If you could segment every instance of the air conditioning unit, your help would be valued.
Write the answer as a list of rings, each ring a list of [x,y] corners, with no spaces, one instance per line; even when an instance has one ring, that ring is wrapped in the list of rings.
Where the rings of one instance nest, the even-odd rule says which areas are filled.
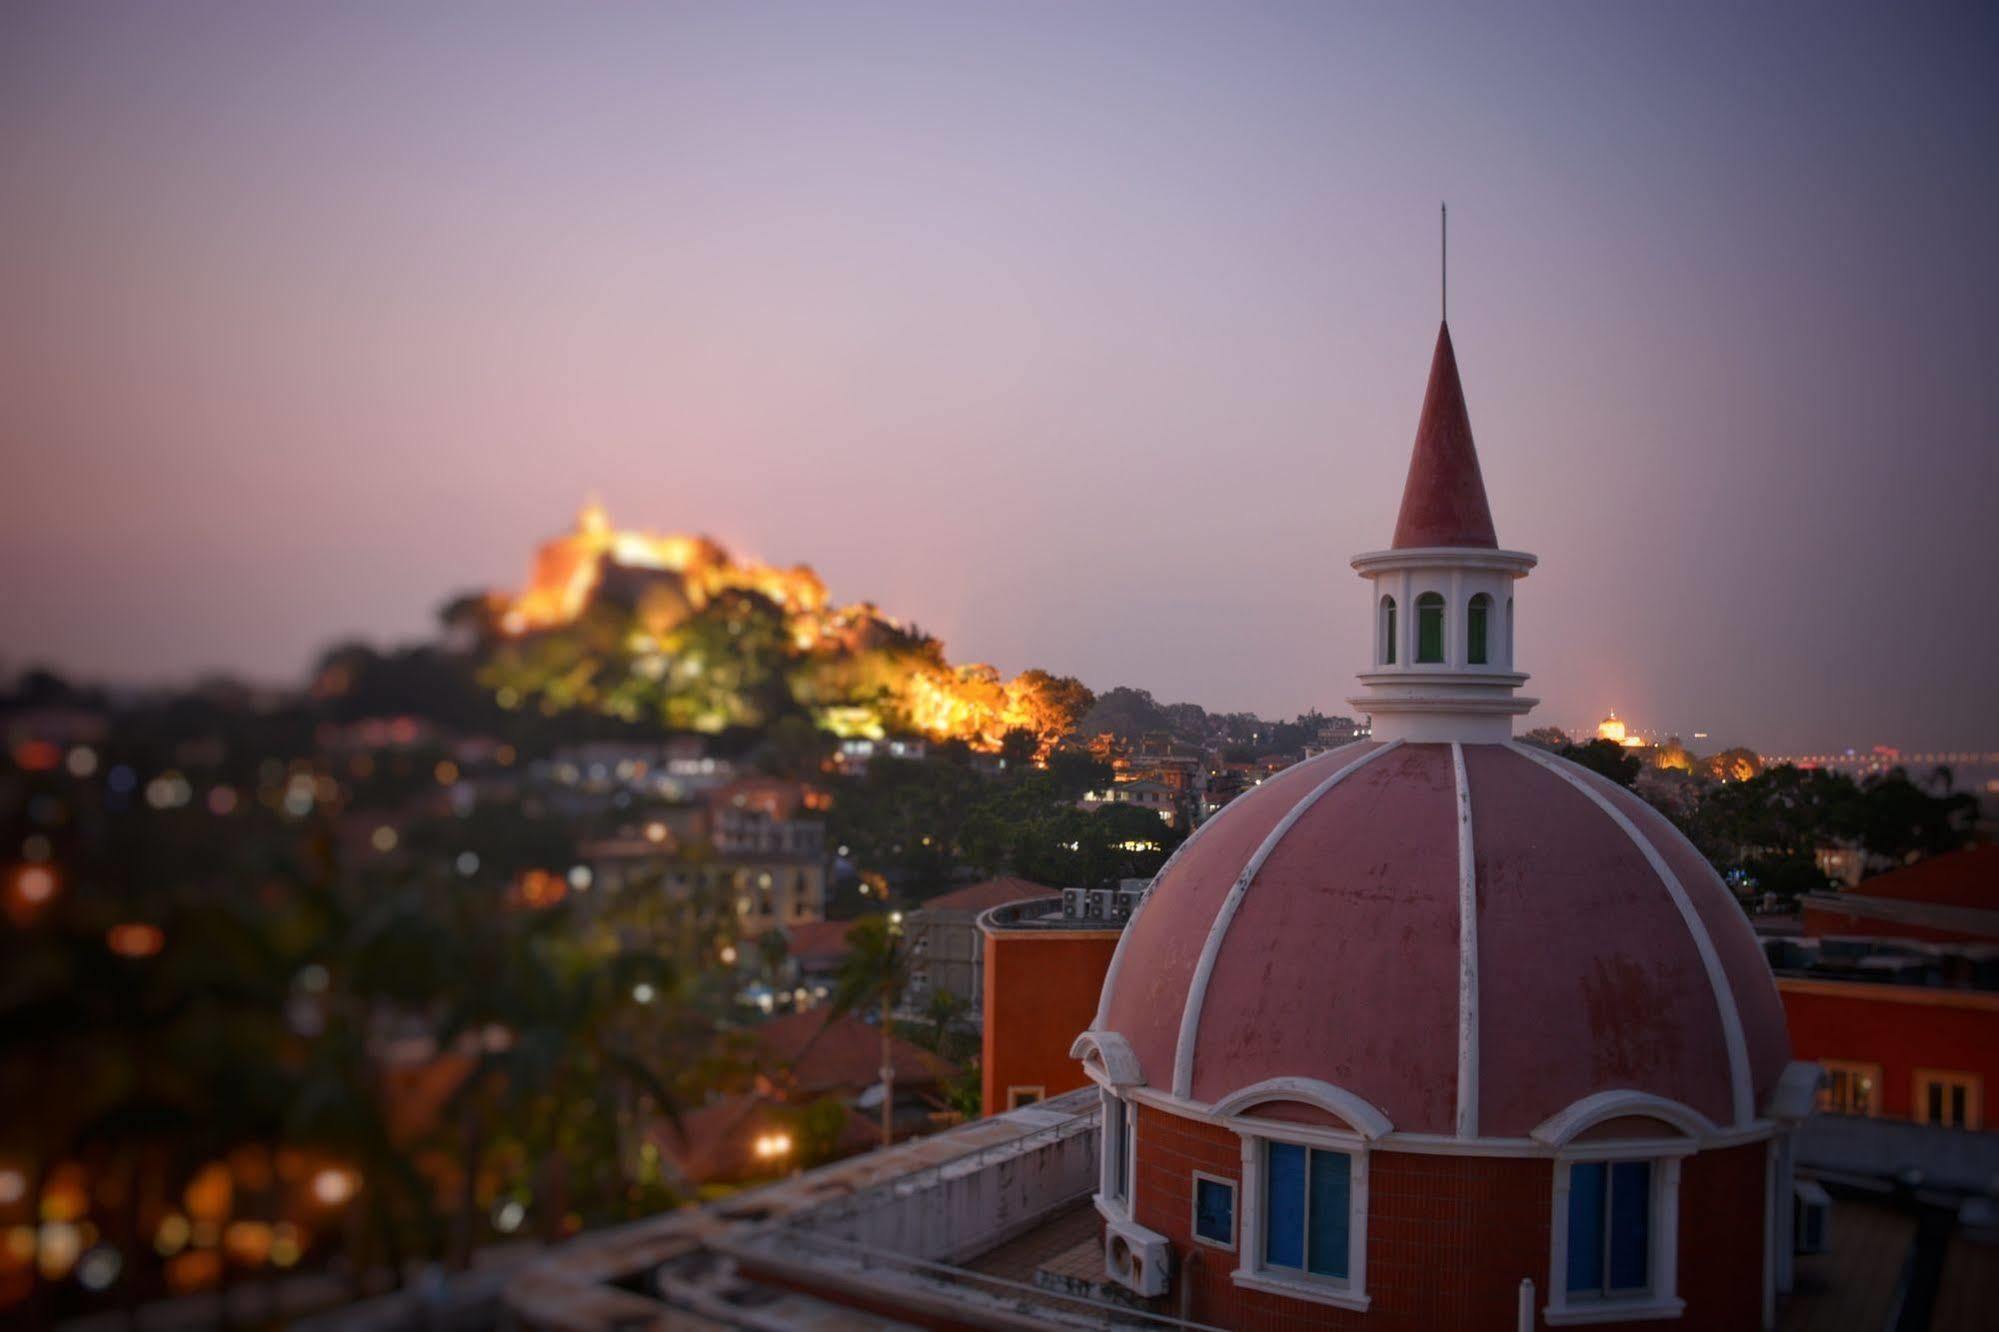
[[[1063,893],[1063,913],[1065,917],[1072,919],[1080,918],[1083,913],[1083,906],[1086,895],[1085,890],[1078,888],[1064,888]]]
[[[1171,1247],[1165,1237],[1128,1221],[1107,1218],[1105,1245],[1106,1268],[1111,1278],[1140,1296],[1154,1297],[1166,1294],[1170,1285]]]
[[[1821,1254],[1830,1250],[1831,1200],[1823,1186],[1815,1180],[1798,1180],[1794,1185],[1795,1202],[1794,1251],[1800,1254]]]

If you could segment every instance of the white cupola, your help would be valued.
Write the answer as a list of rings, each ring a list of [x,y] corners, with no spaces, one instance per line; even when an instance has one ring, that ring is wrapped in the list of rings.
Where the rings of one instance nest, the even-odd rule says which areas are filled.
[[[1441,325],[1392,546],[1353,557],[1352,566],[1369,583],[1372,660],[1358,677],[1365,691],[1348,702],[1371,716],[1374,737],[1419,742],[1497,743],[1510,737],[1512,717],[1528,712],[1538,701],[1515,693],[1528,677],[1514,668],[1514,584],[1536,565],[1535,555],[1498,548],[1447,323]]]

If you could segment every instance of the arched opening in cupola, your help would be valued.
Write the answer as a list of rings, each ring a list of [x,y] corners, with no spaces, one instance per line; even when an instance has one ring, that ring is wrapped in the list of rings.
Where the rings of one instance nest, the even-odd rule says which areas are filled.
[[[1418,618],[1416,662],[1420,664],[1441,664],[1444,660],[1445,630],[1445,605],[1443,596],[1435,592],[1426,592],[1417,597],[1416,608]]]
[[[1486,593],[1478,593],[1471,598],[1467,608],[1466,633],[1466,663],[1473,665],[1485,665],[1489,662],[1488,642],[1490,613],[1493,599]]]

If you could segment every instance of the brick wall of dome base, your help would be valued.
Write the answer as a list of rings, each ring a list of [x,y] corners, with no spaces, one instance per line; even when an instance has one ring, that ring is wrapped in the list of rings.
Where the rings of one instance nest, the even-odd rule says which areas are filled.
[[[1243,1138],[1229,1127],[1138,1105],[1130,1219],[1170,1240],[1174,1251],[1172,1302],[1196,1321],[1235,1328],[1489,1329],[1513,1332],[1521,1278],[1536,1283],[1538,1327],[1561,1326],[1545,1321],[1556,1193],[1554,1164],[1547,1158],[1445,1155],[1374,1149],[1367,1152],[1366,1310],[1357,1312],[1239,1281],[1244,1217],[1235,1218],[1236,1250],[1195,1241],[1195,1189],[1200,1178],[1233,1183],[1238,1210],[1245,1204]],[[1617,1320],[1616,1328],[1753,1328],[1762,1324],[1766,1144],[1758,1142],[1695,1153],[1679,1163],[1676,1296],[1685,1306],[1676,1318]]]

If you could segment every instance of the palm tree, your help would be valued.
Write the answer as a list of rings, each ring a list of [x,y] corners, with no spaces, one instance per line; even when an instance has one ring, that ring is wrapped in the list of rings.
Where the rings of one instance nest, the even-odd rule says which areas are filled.
[[[894,1075],[892,1060],[892,1013],[909,983],[909,956],[901,936],[899,912],[886,916],[870,916],[857,921],[846,936],[849,950],[838,972],[832,1005],[835,1014],[849,1013],[869,1004],[879,1005],[882,1091],[881,1128],[883,1146],[892,1143]]]
[[[925,1007],[924,1016],[931,1025],[929,1048],[944,1058],[955,1062],[959,1021],[969,1007],[969,1002],[953,990],[939,989],[932,993]]]

